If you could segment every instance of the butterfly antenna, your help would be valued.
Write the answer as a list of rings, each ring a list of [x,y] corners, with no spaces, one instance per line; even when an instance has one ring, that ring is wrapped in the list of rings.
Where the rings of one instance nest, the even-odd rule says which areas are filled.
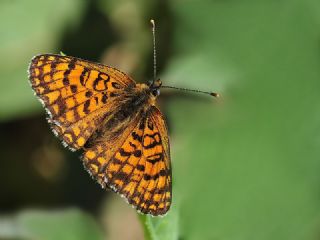
[[[170,86],[161,86],[161,88],[167,88],[174,89],[178,90],[191,92],[200,93],[206,94],[214,97],[218,97],[216,98],[220,97],[220,94],[219,93],[204,91],[194,89],[182,88]]]
[[[150,21],[150,22],[152,26],[153,44],[153,67],[154,73],[153,80],[152,84],[154,84],[156,80],[157,72],[157,64],[156,59],[157,61],[156,54],[156,44],[155,27],[155,22],[152,18]],[[220,96],[218,93],[212,92],[203,91],[199,90],[183,88],[176,87],[170,86],[161,86],[161,88],[167,88],[179,90],[184,91],[200,93],[206,94],[214,97],[218,97]]]
[[[153,43],[153,71],[154,69],[153,83],[155,82],[157,73],[157,69],[156,54],[156,45],[155,28],[155,22],[152,18],[150,21],[150,22],[152,26]]]

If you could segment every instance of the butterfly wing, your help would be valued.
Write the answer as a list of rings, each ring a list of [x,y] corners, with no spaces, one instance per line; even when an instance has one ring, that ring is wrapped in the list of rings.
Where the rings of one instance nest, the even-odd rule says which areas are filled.
[[[164,119],[160,111],[152,105],[142,118],[137,118],[116,141],[110,144],[110,140],[102,141],[86,151],[83,160],[86,167],[91,174],[101,185],[112,189],[126,198],[129,203],[143,213],[150,214],[155,216],[164,214],[170,209],[172,193],[171,186],[172,177],[171,173],[169,143],[167,129]]]
[[[49,114],[48,120],[55,134],[59,136],[67,146],[74,150],[81,148],[95,131],[101,122],[106,117],[106,113],[111,113],[118,107],[119,101],[125,89],[135,86],[135,82],[125,74],[114,68],[76,58],[75,57],[47,54],[37,56],[33,58],[29,68],[29,78],[32,87]]]

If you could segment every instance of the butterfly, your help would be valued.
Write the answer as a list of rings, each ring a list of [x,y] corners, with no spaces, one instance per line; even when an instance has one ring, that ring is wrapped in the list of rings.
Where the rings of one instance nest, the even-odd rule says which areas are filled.
[[[168,131],[164,117],[156,105],[156,100],[160,93],[160,87],[175,88],[168,86],[162,86],[160,79],[155,79],[148,84],[137,83],[126,74],[115,68],[70,56],[51,54],[43,54],[34,57],[29,67],[29,80],[32,88],[48,114],[47,119],[55,135],[61,139],[63,144],[73,151],[83,149],[82,160],[85,168],[96,181],[104,188],[110,189],[124,197],[126,201],[142,213],[156,216],[166,214],[170,208],[172,200],[172,177]],[[218,97],[217,93],[204,92],[196,90],[180,89],[205,93]]]
[[[142,83],[137,83],[125,74],[114,68],[73,57],[50,54],[44,54],[33,57],[29,69],[29,77],[31,86],[48,113],[48,121],[54,133],[62,140],[64,145],[73,150],[84,149],[82,159],[85,167],[95,180],[104,188],[109,188],[125,197],[129,203],[136,207],[141,212],[157,216],[165,214],[170,208],[172,196],[172,178],[170,162],[170,153],[167,127],[163,116],[156,106],[156,102],[161,84],[160,80],[155,81],[149,85]]]

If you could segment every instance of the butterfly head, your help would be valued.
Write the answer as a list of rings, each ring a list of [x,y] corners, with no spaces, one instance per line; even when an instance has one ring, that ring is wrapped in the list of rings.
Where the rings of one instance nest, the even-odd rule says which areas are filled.
[[[151,96],[155,98],[159,96],[160,94],[160,88],[162,84],[161,80],[160,79],[156,79],[158,80],[152,81],[149,83],[150,94],[153,95]]]

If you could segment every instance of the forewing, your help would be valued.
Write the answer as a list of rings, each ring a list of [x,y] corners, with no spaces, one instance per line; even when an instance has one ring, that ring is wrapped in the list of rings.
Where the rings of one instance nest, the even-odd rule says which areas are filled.
[[[102,186],[106,186],[119,193],[126,198],[129,203],[143,213],[156,216],[165,214],[169,210],[171,203],[171,177],[170,155],[168,135],[166,125],[163,117],[161,113],[156,107],[152,106],[140,121],[135,121],[118,140],[110,144],[108,141],[102,142],[93,146],[92,148],[87,150],[84,155],[84,163],[86,167]]]
[[[33,58],[29,68],[29,78],[32,87],[49,114],[48,120],[55,134],[59,136],[63,141],[67,145],[72,149],[79,149],[84,145],[90,136],[94,133],[101,122],[107,115],[112,113],[117,108],[120,103],[119,99],[123,94],[125,89],[131,86],[135,86],[135,82],[125,74],[116,69],[103,65],[68,56],[46,54],[37,56]]]

